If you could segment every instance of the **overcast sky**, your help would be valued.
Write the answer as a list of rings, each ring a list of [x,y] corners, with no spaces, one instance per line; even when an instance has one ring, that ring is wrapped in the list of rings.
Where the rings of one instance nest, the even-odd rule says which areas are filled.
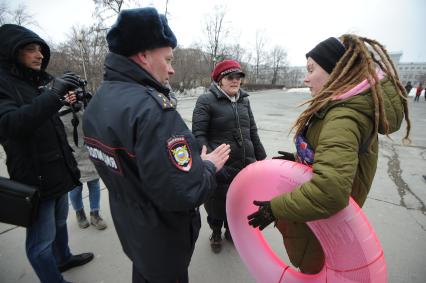
[[[203,31],[206,16],[218,5],[226,7],[226,25],[232,29],[232,38],[236,39],[247,49],[254,50],[256,31],[263,31],[267,40],[267,49],[272,49],[276,44],[285,48],[288,54],[288,60],[291,65],[304,65],[306,61],[303,55],[319,42],[331,36],[337,36],[350,32],[375,39],[385,45],[389,52],[404,52],[401,61],[406,62],[426,62],[426,0],[354,0],[350,1],[340,0],[267,0],[258,1],[242,0],[169,0],[168,7],[169,24],[177,37],[179,45],[187,47],[194,43],[204,42]],[[92,21],[92,15],[94,8],[93,0],[15,0],[6,2],[11,8],[21,3],[26,5],[28,13],[32,14],[40,27],[30,27],[43,37],[57,43],[66,39],[71,27],[75,25],[89,25]],[[165,13],[166,0],[138,1],[144,5],[156,7],[161,13]]]

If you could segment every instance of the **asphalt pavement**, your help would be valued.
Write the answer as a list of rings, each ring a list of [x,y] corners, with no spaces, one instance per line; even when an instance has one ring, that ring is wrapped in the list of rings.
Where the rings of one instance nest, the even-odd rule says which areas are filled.
[[[425,283],[426,274],[426,181],[423,177],[426,173],[426,102],[422,96],[419,102],[414,103],[411,97],[408,104],[412,123],[412,143],[404,146],[401,142],[405,129],[405,122],[400,131],[387,137],[383,136],[379,137],[380,148],[377,172],[369,195],[363,210],[381,242],[386,259],[389,282],[396,283]],[[101,193],[101,214],[109,226],[105,231],[97,231],[93,226],[83,229],[78,228],[74,212],[70,206],[68,222],[70,250],[74,253],[93,251],[96,257],[91,263],[65,272],[64,276],[68,281],[86,283],[104,283],[131,282],[131,263],[122,250],[113,225],[108,202],[108,193],[103,185]],[[251,93],[250,99],[260,136],[270,159],[279,150],[293,151],[294,148],[289,130],[297,115],[302,111],[303,107],[297,107],[300,103],[309,98],[309,93],[297,91],[271,90]],[[209,229],[205,219],[205,210],[201,209],[203,223],[189,270],[190,282],[210,283],[223,282],[236,283],[255,282],[245,267],[233,245],[225,241],[222,252],[214,255],[209,248]],[[0,223],[0,283],[29,283],[39,282],[25,255],[25,229],[18,227]],[[288,263],[279,233],[273,227],[268,227],[263,234],[272,248],[284,261]],[[192,97],[179,99],[178,110],[190,127],[196,98]],[[3,177],[7,174],[4,163],[5,157],[1,150],[0,155],[0,172]],[[84,205],[88,209],[88,192],[84,189]]]

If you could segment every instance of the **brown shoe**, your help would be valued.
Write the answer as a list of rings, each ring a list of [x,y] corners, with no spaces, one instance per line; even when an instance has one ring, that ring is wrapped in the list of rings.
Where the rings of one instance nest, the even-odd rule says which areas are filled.
[[[90,212],[90,221],[91,225],[95,226],[95,228],[99,230],[103,230],[107,228],[107,226],[106,224],[100,216],[98,210]]]
[[[89,225],[89,223],[87,219],[85,214],[84,209],[81,209],[76,211],[76,217],[79,227],[83,229],[88,227]]]
[[[221,251],[222,245],[221,230],[213,230],[213,232],[210,238],[210,244],[211,248],[214,253],[218,253]]]

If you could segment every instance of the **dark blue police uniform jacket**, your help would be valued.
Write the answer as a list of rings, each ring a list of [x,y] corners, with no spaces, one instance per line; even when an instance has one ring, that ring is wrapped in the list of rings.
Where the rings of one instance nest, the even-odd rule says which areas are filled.
[[[85,111],[83,121],[86,146],[99,174],[109,191],[110,207],[115,226],[124,251],[147,280],[156,282],[175,279],[187,270],[201,224],[198,206],[205,202],[215,187],[215,167],[211,162],[202,160],[199,155],[200,149],[195,138],[177,111],[175,100],[170,98],[168,89],[162,86],[142,68],[128,58],[109,52],[105,61],[106,72],[104,80]]]

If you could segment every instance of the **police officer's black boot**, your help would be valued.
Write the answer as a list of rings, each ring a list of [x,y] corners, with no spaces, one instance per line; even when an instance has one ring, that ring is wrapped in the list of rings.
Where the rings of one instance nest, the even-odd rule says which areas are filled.
[[[226,220],[224,224],[225,230],[224,237],[228,242],[233,243],[232,235],[231,235],[227,221]]]
[[[221,228],[214,228],[212,234],[210,238],[210,244],[211,248],[214,253],[218,253],[221,251],[222,245]]]
[[[233,243],[232,235],[231,234],[229,228],[227,228],[224,235],[226,240],[230,242],[231,243]]]

